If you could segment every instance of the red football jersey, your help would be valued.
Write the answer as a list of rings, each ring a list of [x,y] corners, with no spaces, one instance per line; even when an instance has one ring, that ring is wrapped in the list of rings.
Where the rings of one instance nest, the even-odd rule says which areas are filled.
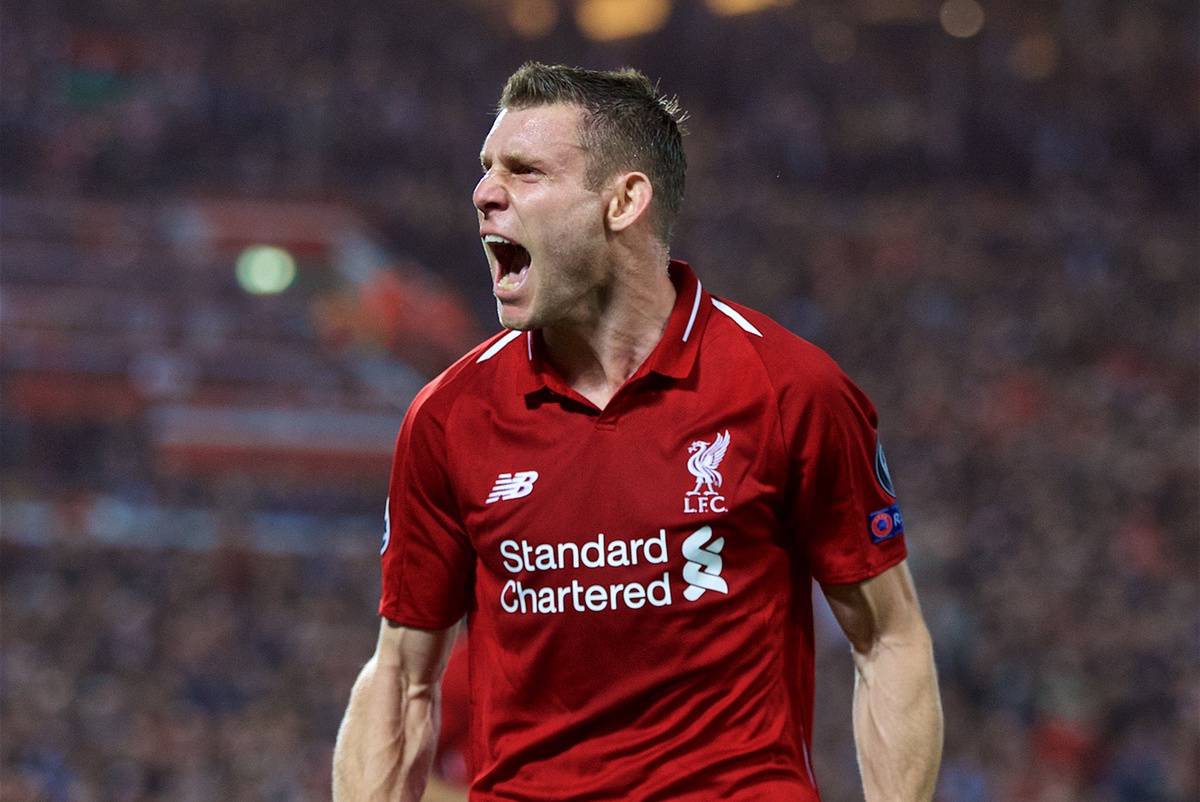
[[[383,552],[382,615],[408,627],[445,628],[468,615],[472,800],[818,800],[810,762],[813,680],[810,582],[851,583],[876,575],[905,558],[903,524],[877,437],[873,405],[825,353],[756,312],[709,295],[684,262],[671,262],[677,302],[658,345],[602,412],[566,384],[547,362],[538,332],[505,332],[480,345],[427,386],[412,403],[397,439]]]

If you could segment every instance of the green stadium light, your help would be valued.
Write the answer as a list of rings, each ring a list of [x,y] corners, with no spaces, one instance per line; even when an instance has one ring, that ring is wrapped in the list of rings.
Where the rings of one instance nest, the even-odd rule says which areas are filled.
[[[258,295],[275,294],[285,291],[293,282],[296,275],[296,266],[294,258],[286,250],[273,246],[257,245],[246,248],[239,256],[236,265],[236,274],[237,280],[242,289],[249,293]]]

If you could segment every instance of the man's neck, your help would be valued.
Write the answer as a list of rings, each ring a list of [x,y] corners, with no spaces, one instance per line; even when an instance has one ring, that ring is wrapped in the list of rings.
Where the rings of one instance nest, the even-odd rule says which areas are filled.
[[[579,322],[561,324],[543,329],[543,338],[551,360],[570,386],[598,407],[604,409],[619,389],[638,369],[660,341],[674,305],[676,292],[665,267],[658,266],[652,269],[628,273],[605,292],[605,297],[594,314]]]

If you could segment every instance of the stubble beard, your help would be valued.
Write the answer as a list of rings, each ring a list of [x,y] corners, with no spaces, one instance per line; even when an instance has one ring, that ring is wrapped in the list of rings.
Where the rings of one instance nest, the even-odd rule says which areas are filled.
[[[516,321],[506,320],[506,316],[504,304],[497,299],[497,314],[500,325],[505,329],[517,331],[531,331],[542,326],[537,322],[532,315],[524,321]]]
[[[593,300],[603,294],[602,272],[597,266],[600,257],[585,247],[545,255],[535,268],[544,271],[541,275],[531,277],[533,282],[525,314],[521,320],[511,320],[520,314],[510,314],[507,323],[504,305],[497,299],[498,318],[503,327],[513,330],[528,331],[547,328],[585,326],[591,315],[588,307],[593,305]]]

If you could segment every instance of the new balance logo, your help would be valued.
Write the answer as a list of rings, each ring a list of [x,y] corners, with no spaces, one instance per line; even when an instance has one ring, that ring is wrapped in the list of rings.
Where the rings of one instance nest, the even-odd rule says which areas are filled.
[[[512,500],[528,496],[532,491],[535,482],[539,477],[539,473],[535,471],[523,471],[512,473],[500,473],[487,498],[485,503],[490,504],[500,501]]]
[[[685,598],[690,601],[697,601],[707,590],[728,594],[728,587],[725,579],[720,576],[724,564],[720,555],[724,545],[724,539],[719,537],[709,542],[713,535],[711,526],[704,526],[686,538],[682,545],[682,555],[688,561],[683,568],[683,578],[689,585],[684,591]]]

